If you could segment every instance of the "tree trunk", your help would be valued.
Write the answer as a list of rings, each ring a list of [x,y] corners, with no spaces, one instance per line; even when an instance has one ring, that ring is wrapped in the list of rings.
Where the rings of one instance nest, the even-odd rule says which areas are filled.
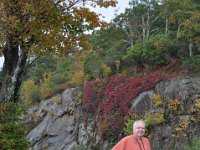
[[[168,18],[166,18],[165,21],[165,37],[167,37],[168,33]]]
[[[177,32],[176,37],[179,38],[180,38],[180,30],[181,24],[179,24],[177,30]]]
[[[190,40],[189,47],[189,57],[192,58],[193,56],[193,45],[194,47],[193,42],[191,38],[190,38],[189,42]]]
[[[2,72],[3,70],[3,76],[12,76],[14,72],[14,70],[17,64],[19,56],[18,57],[19,49],[18,51],[18,46],[11,46],[7,45],[4,49],[3,52],[4,58],[4,62]]]
[[[142,14],[142,39],[145,39],[146,33],[146,26],[144,16]]]
[[[150,32],[150,2],[148,2],[147,16],[146,25],[146,38],[148,39]]]
[[[14,62],[7,62],[5,61],[4,65],[4,72],[6,72],[5,76],[3,77],[5,78],[3,82],[2,83],[0,99],[0,101],[7,102],[12,102],[10,101],[16,102],[18,98],[19,94],[19,90],[21,85],[22,77],[25,67],[27,58],[27,54],[24,49],[19,50],[20,47],[18,47],[19,55],[19,57],[15,67],[12,67],[14,66]],[[9,59],[12,57],[13,53],[7,53],[7,55],[4,55],[5,59],[6,60],[13,61]],[[5,65],[7,65],[7,67],[5,67]],[[13,65],[12,66],[8,66],[11,65]]]

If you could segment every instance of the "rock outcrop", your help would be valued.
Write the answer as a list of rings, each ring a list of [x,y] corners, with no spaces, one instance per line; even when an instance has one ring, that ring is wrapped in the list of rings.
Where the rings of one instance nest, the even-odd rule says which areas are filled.
[[[155,118],[162,120],[162,121],[154,124],[151,128],[150,138],[152,147],[153,150],[169,150],[173,149],[178,150],[183,150],[185,145],[190,143],[194,135],[200,136],[200,127],[199,129],[200,121],[200,88],[200,78],[190,78],[186,79],[175,79],[168,81],[164,81],[160,83],[156,86],[154,90],[142,93],[137,98],[133,100],[133,104],[131,110],[136,113],[141,115],[150,114]],[[156,104],[155,95],[159,95],[159,99],[162,103],[157,107]]]
[[[75,144],[76,146],[78,141],[77,138],[78,134],[79,118],[79,110],[81,109],[76,109],[78,106],[79,97],[76,89],[68,89],[70,90],[65,90],[62,95],[58,95],[48,100],[43,101],[37,106],[32,107],[28,110],[28,114],[25,120],[25,121],[29,126],[34,128],[28,133],[27,138],[30,143],[31,148],[29,149],[38,150],[42,149],[55,150],[74,150]]]
[[[189,78],[187,79],[172,79],[174,80],[160,82],[153,90],[142,93],[133,100],[131,111],[141,115],[150,114],[156,118],[162,116],[162,121],[156,123],[150,126],[151,132],[149,136],[153,150],[167,150],[171,149],[182,150],[184,145],[190,143],[191,141],[193,134],[200,135],[200,130],[199,126],[200,122],[200,78]],[[25,121],[29,125],[30,129],[27,135],[27,138],[30,142],[30,149],[35,150],[47,149],[50,150],[78,150],[83,149],[89,145],[90,149],[98,149],[107,150],[109,145],[108,141],[104,141],[98,148],[94,146],[99,143],[99,139],[92,127],[93,120],[86,129],[82,117],[80,92],[74,88],[66,90],[61,94],[54,97],[48,100],[42,101],[40,104],[29,109]],[[159,106],[155,100],[155,95],[159,95]]]

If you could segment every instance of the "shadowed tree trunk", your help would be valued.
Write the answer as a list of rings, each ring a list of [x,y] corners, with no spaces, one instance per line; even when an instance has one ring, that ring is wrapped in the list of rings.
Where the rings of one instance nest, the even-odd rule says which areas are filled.
[[[16,68],[16,66],[18,59],[19,55],[18,57],[19,50],[18,52],[18,47],[16,46],[11,46],[13,47],[7,46],[6,45],[6,49],[5,47],[3,51],[4,59],[3,70],[3,74],[4,76],[9,75],[7,76],[12,76],[14,72],[13,73],[15,66]]]
[[[27,58],[27,54],[23,48],[18,46],[12,48],[6,47],[4,51],[4,57],[5,59],[3,69],[3,77],[2,86],[0,92],[0,101],[5,102],[9,102],[13,101],[16,102],[18,98],[19,94],[18,93],[21,83],[22,79],[22,75],[24,71],[26,63]]]

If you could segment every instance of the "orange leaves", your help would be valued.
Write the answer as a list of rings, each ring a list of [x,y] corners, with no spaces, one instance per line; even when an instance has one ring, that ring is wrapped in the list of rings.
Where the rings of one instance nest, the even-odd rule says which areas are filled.
[[[110,6],[115,7],[117,2],[116,0],[98,0],[97,4],[98,6],[108,8]]]
[[[9,34],[12,38],[9,40],[13,41],[15,40],[17,44],[25,43],[27,44],[23,46],[32,53],[38,55],[42,55],[49,52],[57,54],[61,54],[68,50],[77,49],[88,47],[87,39],[83,36],[86,31],[92,30],[97,27],[107,27],[108,24],[100,20],[100,15],[89,9],[92,7],[95,8],[96,6],[103,7],[115,6],[117,0],[64,0],[54,1],[50,0],[36,1],[22,0],[14,1],[10,1],[2,0],[0,3],[0,9],[1,13],[0,16],[0,28],[2,28],[0,35],[1,43],[10,42],[5,38]],[[87,8],[88,5],[90,8]]]
[[[82,22],[86,24],[86,22],[89,23],[89,27],[91,24],[94,28],[95,27],[99,26],[99,16],[95,13],[90,11],[89,8],[82,7],[80,8],[74,8],[74,17],[75,15],[74,19],[77,21],[82,23]]]
[[[109,25],[109,23],[105,22],[101,22],[101,27],[103,28],[107,28]]]

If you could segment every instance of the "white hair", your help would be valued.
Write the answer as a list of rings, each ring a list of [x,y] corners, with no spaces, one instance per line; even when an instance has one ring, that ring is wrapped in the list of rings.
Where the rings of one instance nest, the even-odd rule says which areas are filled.
[[[141,123],[145,126],[145,122],[142,120],[136,120],[133,124],[133,131],[135,129],[136,125],[136,124]]]

